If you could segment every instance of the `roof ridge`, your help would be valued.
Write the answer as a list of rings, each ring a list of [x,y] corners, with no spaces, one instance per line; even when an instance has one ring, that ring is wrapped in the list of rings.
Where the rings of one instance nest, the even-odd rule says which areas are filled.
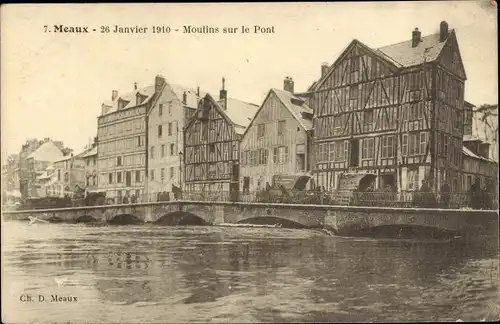
[[[382,48],[391,46],[398,45],[408,42],[412,41],[411,37],[410,39],[409,39],[395,43],[390,44],[375,48],[376,50],[380,50]],[[437,35],[439,35],[439,33],[434,33],[423,36],[421,38]],[[449,31],[451,32],[453,29]]]

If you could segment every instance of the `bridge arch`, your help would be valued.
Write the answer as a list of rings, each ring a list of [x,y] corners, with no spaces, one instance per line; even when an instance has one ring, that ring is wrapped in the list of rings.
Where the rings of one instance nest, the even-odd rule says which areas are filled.
[[[98,222],[99,220],[89,215],[84,215],[79,217],[74,221],[77,223],[89,223]]]
[[[120,214],[115,216],[112,219],[108,220],[108,224],[115,225],[135,225],[142,224],[145,222],[134,215],[130,214]]]
[[[270,216],[261,216],[259,217],[254,217],[243,219],[236,222],[239,224],[244,224],[267,225],[279,225],[283,228],[292,228],[296,229],[309,228],[309,227],[300,223],[287,219],[278,217]]]
[[[158,218],[154,223],[158,225],[172,226],[183,225],[211,225],[205,219],[195,214],[190,212],[180,211],[174,211],[176,212],[171,212],[164,215]]]

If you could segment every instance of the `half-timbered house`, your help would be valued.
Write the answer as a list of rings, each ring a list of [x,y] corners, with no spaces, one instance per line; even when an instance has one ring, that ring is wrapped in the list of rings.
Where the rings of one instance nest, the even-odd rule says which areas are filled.
[[[243,192],[263,189],[268,185],[273,185],[273,177],[277,175],[291,175],[306,174],[310,169],[309,159],[311,146],[312,112],[303,99],[293,95],[293,80],[287,77],[284,82],[284,90],[276,89],[271,89],[244,134],[241,143],[241,178],[240,187]]]
[[[224,88],[224,78],[221,92],[217,101],[208,93],[200,100],[195,114],[187,124],[184,133],[184,162],[185,166],[184,179],[186,191],[222,191],[226,192],[233,191],[239,192],[240,164],[240,152],[239,148],[241,137],[258,109],[256,105],[227,97],[227,92]]]
[[[458,187],[458,174],[461,169],[465,72],[454,30],[449,30],[447,22],[442,21],[438,33],[422,37],[418,29],[414,30],[409,41],[374,49],[354,39],[330,67],[322,68],[322,75],[309,92],[310,104],[314,111],[315,174],[317,184],[326,188],[336,188],[340,173],[372,173],[376,175],[375,185],[379,188],[390,186],[399,190],[413,190],[418,188],[424,180],[428,180],[434,189],[438,190],[443,182],[449,182],[452,191]]]

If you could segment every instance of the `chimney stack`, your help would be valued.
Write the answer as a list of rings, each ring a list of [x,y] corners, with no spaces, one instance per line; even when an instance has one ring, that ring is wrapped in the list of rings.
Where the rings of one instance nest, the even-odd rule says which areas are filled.
[[[226,100],[227,98],[227,91],[225,89],[225,78],[222,78],[222,89],[220,90],[219,97],[220,100]]]
[[[156,94],[160,92],[162,88],[165,83],[165,79],[160,75],[157,75],[155,78],[155,92]]]
[[[449,33],[448,23],[446,21],[442,21],[440,24],[440,42],[444,42],[448,37]]]
[[[283,89],[286,91],[290,92],[292,95],[294,92],[294,82],[292,78],[290,77],[286,77],[284,81],[284,85]]]
[[[196,94],[198,98],[200,95],[200,88],[201,87],[197,86],[197,91]]]
[[[412,33],[412,46],[413,48],[418,46],[418,45],[421,41],[421,32],[417,29],[419,28],[415,28],[415,29]]]
[[[134,90],[137,90],[137,82],[135,82],[134,85]]]
[[[184,90],[183,95],[182,103],[185,105],[187,104],[187,94]]]
[[[116,90],[112,90],[112,101],[114,101],[118,96],[118,91]]]
[[[321,77],[325,76],[328,70],[329,66],[330,65],[326,62],[323,62],[321,66]]]

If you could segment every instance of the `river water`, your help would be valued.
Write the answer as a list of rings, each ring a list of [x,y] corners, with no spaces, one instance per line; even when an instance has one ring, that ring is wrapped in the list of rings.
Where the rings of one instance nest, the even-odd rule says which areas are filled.
[[[499,263],[497,251],[470,247],[459,241],[370,239],[333,237],[315,230],[259,228],[129,226],[110,226],[94,227],[85,225],[39,224],[12,221],[2,223],[2,323],[70,323],[261,322],[308,322],[329,321],[338,322],[495,320],[500,318],[499,293]],[[52,296],[76,297],[76,301],[52,302]]]

